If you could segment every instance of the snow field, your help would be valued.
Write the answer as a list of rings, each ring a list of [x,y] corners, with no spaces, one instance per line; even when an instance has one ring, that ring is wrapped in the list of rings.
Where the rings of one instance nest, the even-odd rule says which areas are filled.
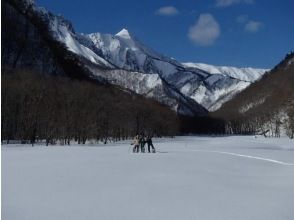
[[[224,219],[292,220],[294,216],[293,204],[294,200],[294,147],[293,140],[285,139],[270,139],[247,137],[177,137],[173,139],[155,139],[154,144],[159,153],[154,154],[131,154],[129,141],[104,146],[104,145],[36,147],[24,147],[20,145],[2,146],[2,220],[26,219],[30,220],[101,219],[137,219],[194,219],[207,220]]]

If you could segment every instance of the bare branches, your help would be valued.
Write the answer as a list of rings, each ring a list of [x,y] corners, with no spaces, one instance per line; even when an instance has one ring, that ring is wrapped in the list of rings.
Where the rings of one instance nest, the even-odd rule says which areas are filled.
[[[102,141],[106,143],[110,140],[114,141],[128,138],[139,132],[155,135],[176,135],[178,127],[176,114],[167,107],[163,106],[152,100],[149,100],[139,96],[125,93],[110,86],[100,86],[88,81],[79,81],[66,78],[33,73],[26,71],[5,74],[5,69],[2,75],[2,139],[7,141],[15,139],[25,142],[29,142],[33,145],[36,141],[41,140],[45,141],[47,145],[56,143],[58,141],[63,144],[70,145],[70,142],[74,140],[81,144],[85,144],[87,140],[91,140]]]

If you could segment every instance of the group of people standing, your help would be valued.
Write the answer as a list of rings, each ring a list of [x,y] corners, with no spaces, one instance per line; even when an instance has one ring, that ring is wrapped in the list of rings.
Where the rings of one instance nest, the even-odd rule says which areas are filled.
[[[134,145],[133,149],[133,153],[139,153],[140,149],[141,151],[141,153],[145,153],[145,144],[147,144],[148,148],[148,153],[155,153],[155,149],[152,142],[152,137],[150,136],[146,136],[146,137],[143,135],[136,135],[132,143],[132,145]]]

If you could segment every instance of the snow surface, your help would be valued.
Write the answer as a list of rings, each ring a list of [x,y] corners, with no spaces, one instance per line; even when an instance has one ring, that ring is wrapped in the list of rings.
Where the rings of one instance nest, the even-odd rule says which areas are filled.
[[[269,69],[260,69],[248,67],[244,68],[240,68],[227,66],[217,66],[201,63],[184,63],[182,64],[186,67],[195,68],[203,70],[211,74],[219,74],[227,76],[244,81],[253,82],[261,78],[266,71],[269,71]]]
[[[174,66],[171,64],[167,65],[166,62],[175,63],[177,62],[170,58],[161,55],[155,52],[140,42],[134,37],[130,34],[128,30],[123,29],[115,35],[107,34],[95,33],[84,35],[90,39],[99,51],[100,50],[106,59],[112,63],[116,66],[120,68],[129,70],[134,71],[140,71],[146,73],[158,73],[157,67],[163,69],[163,73],[169,73],[170,69],[167,68],[165,66],[172,68],[173,73],[174,71]],[[154,60],[164,61],[163,64],[166,65],[161,67],[160,63],[155,65],[156,70],[151,69],[148,71],[145,70],[148,59],[153,64]],[[180,62],[176,64],[181,65]]]
[[[65,25],[57,24],[56,24],[51,27],[58,29],[53,31],[55,32],[53,33],[58,33],[57,37],[59,38],[59,41],[64,42],[68,49],[76,54],[80,55],[84,57],[92,62],[96,64],[103,64],[107,66],[109,66],[109,64],[107,61],[100,57],[98,55],[88,48],[82,45],[73,37],[73,33],[71,33]],[[55,21],[58,22],[56,17]]]
[[[131,36],[128,30],[124,28],[121,30],[121,31],[116,34],[116,36],[123,37],[121,38],[131,39]]]
[[[289,60],[287,64],[287,66],[290,66],[293,62],[294,64],[294,58],[293,58]]]
[[[174,139],[155,139],[154,143],[158,153],[154,154],[130,154],[130,141],[106,145],[89,144],[85,146],[55,146],[47,147],[43,146],[31,147],[19,145],[2,146],[2,220],[52,220],[66,220],[94,219],[113,220],[122,219],[135,220],[172,219],[229,220],[246,220],[250,219],[267,220],[293,220],[294,216],[293,204],[294,200],[294,147],[293,140],[284,138],[276,139],[255,138],[248,137],[178,137]]]
[[[147,93],[156,88],[162,86],[162,81],[159,76],[158,74],[145,74],[138,72],[131,72],[122,70],[118,69],[120,70],[115,70],[107,71],[106,74],[98,70],[95,74],[98,76],[102,76],[106,78],[113,84],[115,84],[131,90],[136,92],[138,94],[147,95]]]

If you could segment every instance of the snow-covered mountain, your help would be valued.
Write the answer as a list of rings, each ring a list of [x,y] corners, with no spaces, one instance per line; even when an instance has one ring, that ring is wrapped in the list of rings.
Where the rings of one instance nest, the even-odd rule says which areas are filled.
[[[115,35],[96,33],[85,35],[92,40],[95,45],[101,52],[101,56],[118,68],[127,70],[140,72],[144,74],[158,74],[160,78],[172,85],[185,96],[189,97],[210,111],[216,110],[225,102],[231,99],[237,93],[243,90],[253,82],[257,80],[263,75],[266,70],[264,69],[225,67],[220,67],[204,64],[180,63],[173,59],[159,54],[138,41],[128,30],[123,29]]]
[[[207,108],[207,110],[214,111],[220,108],[222,104],[229,100],[238,93],[245,89],[251,84],[261,78],[265,72],[270,71],[267,69],[243,68],[239,68],[226,66],[216,66],[200,63],[182,63],[187,68],[205,71],[211,75],[205,79],[204,84],[209,86],[201,86],[198,94],[197,101]]]
[[[43,8],[37,7],[32,0],[17,0],[23,3],[23,14],[31,19],[39,19],[44,23],[50,36],[57,42],[63,44],[69,53],[76,55],[82,64],[90,73],[89,77],[106,80],[111,83],[145,96],[156,99],[158,101],[168,105],[176,111],[183,114],[190,115],[206,114],[207,110],[212,111],[216,110],[225,102],[229,100],[235,95],[260,78],[266,70],[262,69],[223,67],[217,67],[205,64],[201,64],[181,63],[172,58],[159,54],[142,43],[131,34],[127,29],[123,29],[115,35],[98,33],[86,34],[77,33],[70,22],[62,17],[55,15]]]
[[[227,66],[218,66],[210,65],[202,63],[183,63],[184,66],[189,68],[194,68],[203,70],[211,74],[218,74],[223,75],[237,79],[244,81],[253,82],[260,78],[264,73],[264,72],[269,70],[263,69],[259,69],[253,68],[247,67],[249,68],[239,68]]]
[[[101,55],[110,62],[118,68],[133,71],[137,71],[145,73],[154,73],[158,74],[161,70],[161,74],[168,74],[174,71],[174,67],[182,65],[175,60],[161,55],[139,42],[127,29],[123,29],[115,35],[96,33],[85,35],[84,36],[89,38],[95,45],[97,49],[101,51]],[[172,68],[168,69],[169,63]]]

